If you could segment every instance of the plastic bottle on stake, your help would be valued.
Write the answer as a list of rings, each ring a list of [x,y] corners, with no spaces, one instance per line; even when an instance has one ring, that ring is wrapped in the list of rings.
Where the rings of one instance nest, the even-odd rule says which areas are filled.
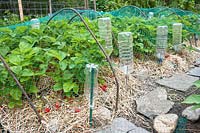
[[[197,41],[198,40],[200,40],[200,33],[199,31],[199,34],[196,34]],[[200,18],[198,18],[197,21],[197,25],[199,25],[200,27]],[[200,28],[199,30],[200,31]]]
[[[89,119],[90,126],[92,127],[92,114],[94,106],[94,103],[95,97],[97,94],[98,82],[97,78],[98,74],[98,66],[94,64],[87,64],[86,66],[85,73],[86,77],[85,82],[85,88],[84,93],[89,102],[89,108],[90,112]]]
[[[103,46],[107,54],[110,56],[113,50],[112,39],[112,30],[111,19],[108,17],[104,18],[100,18],[98,19],[98,23],[100,38],[105,41],[105,44]]]
[[[33,29],[40,29],[40,23],[39,19],[31,19],[31,25]]]
[[[93,85],[94,83],[93,87],[94,91],[93,96],[94,98],[97,94],[97,93],[96,89],[98,88],[98,82],[97,78],[98,74],[98,65],[92,64],[86,64],[85,72],[85,76],[84,93],[87,99],[90,100],[89,97],[90,99],[90,92],[92,80],[91,82],[92,75],[93,77],[94,75],[94,80]],[[94,71],[93,76],[92,73],[92,69],[94,69]]]
[[[164,59],[167,46],[168,29],[168,27],[166,26],[159,26],[157,27],[157,31],[156,46],[156,56],[158,60],[159,63],[162,63],[163,59]]]
[[[173,41],[174,49],[176,52],[180,52],[182,49],[182,23],[174,23],[173,26]]]
[[[122,32],[118,34],[118,38],[119,50],[120,68],[120,70],[126,74],[129,74],[133,72],[133,42],[132,44],[133,40],[132,33],[130,32]]]
[[[148,19],[152,19],[154,17],[154,13],[153,12],[149,12],[148,15]]]

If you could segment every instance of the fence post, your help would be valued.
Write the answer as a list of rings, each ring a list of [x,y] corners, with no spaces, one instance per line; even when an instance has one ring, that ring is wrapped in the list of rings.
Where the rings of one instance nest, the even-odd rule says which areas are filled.
[[[95,12],[96,10],[96,0],[93,0],[94,8]]]
[[[51,16],[52,14],[52,4],[51,0],[49,0],[49,10]]]
[[[20,0],[18,0],[18,4],[20,16],[20,20],[23,21],[24,19],[23,10],[22,5],[22,1]]]
[[[88,0],[84,0],[85,5],[85,9],[88,9]]]
[[[84,0],[84,5],[86,10],[86,0]]]

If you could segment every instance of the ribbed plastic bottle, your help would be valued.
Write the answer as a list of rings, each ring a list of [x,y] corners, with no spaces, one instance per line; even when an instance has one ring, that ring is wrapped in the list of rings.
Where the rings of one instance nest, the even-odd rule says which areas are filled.
[[[122,32],[118,34],[118,38],[119,50],[119,56],[120,62],[119,64],[120,70],[126,74],[129,74],[133,72],[133,40],[132,33],[130,32]]]
[[[88,98],[88,101],[92,101],[91,105],[94,106],[94,101],[96,94],[97,96],[98,82],[97,78],[98,74],[98,65],[92,64],[87,64],[85,70],[85,77],[84,90],[84,94],[87,100]]]
[[[173,43],[174,49],[176,52],[180,52],[182,49],[182,23],[174,23],[173,26]]]
[[[103,44],[103,47],[108,55],[110,56],[113,50],[112,39],[112,30],[111,19],[108,17],[104,18],[99,18],[98,21],[98,25],[100,37],[102,40],[105,40],[105,44]]]
[[[152,19],[154,17],[154,13],[153,12],[149,12],[148,15],[148,19]]]
[[[196,35],[196,37],[200,42],[200,33]],[[200,18],[198,18],[197,21],[197,25],[199,25],[200,27]],[[199,30],[200,32],[200,29]]]
[[[167,46],[168,31],[168,27],[166,26],[158,26],[157,29],[156,45],[156,56],[158,60],[159,64],[160,62],[161,64],[164,59]]]
[[[39,19],[31,19],[31,27],[34,29],[40,29],[40,23]]]

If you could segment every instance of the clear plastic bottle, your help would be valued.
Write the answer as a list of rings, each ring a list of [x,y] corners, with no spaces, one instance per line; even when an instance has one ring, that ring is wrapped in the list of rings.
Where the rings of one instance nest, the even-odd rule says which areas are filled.
[[[176,52],[180,52],[182,48],[182,23],[174,23],[173,26],[173,43],[174,49]]]
[[[166,26],[159,26],[157,27],[157,31],[156,46],[156,57],[157,57],[159,62],[161,63],[163,60],[164,59],[167,46],[168,29],[168,27]]]
[[[130,32],[122,32],[118,34],[118,39],[119,49],[119,53],[120,65],[119,63],[120,70],[126,74],[129,74],[133,72],[133,42],[132,44],[133,40],[132,33]]]
[[[85,70],[85,79],[84,90],[84,94],[87,100],[91,102],[90,105],[91,106],[93,107],[94,105],[94,101],[96,94],[97,96],[98,82],[97,78],[98,76],[98,65],[92,64],[87,64]]]
[[[39,19],[31,19],[31,27],[34,29],[40,29],[40,23]]]
[[[153,12],[149,12],[148,15],[148,19],[152,19],[154,17],[154,13]]]
[[[112,39],[112,30],[111,19],[108,17],[104,18],[100,18],[98,19],[98,23],[100,38],[103,40],[105,40],[105,45],[103,45],[103,47],[108,55],[110,56],[113,50]]]
[[[200,33],[196,35],[196,37],[200,42]],[[197,21],[197,25],[200,25],[200,18],[198,18]],[[199,28],[199,30],[200,30],[200,29]]]

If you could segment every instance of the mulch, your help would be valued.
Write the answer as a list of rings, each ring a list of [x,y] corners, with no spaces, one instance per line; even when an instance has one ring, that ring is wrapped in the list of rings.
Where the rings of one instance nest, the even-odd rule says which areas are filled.
[[[109,69],[102,69],[99,74],[104,76],[106,83],[108,86],[108,90],[104,93],[99,87],[98,92],[95,103],[94,114],[94,120],[97,126],[92,129],[90,128],[88,120],[88,100],[82,97],[75,98],[71,101],[64,99],[57,94],[51,90],[42,90],[45,92],[42,98],[33,99],[34,104],[43,110],[39,113],[47,120],[41,125],[39,124],[36,116],[30,107],[27,102],[24,102],[23,107],[16,109],[9,109],[5,104],[0,113],[0,122],[5,129],[14,132],[29,132],[33,133],[44,132],[50,132],[55,128],[50,126],[54,125],[58,126],[56,132],[86,132],[84,133],[92,132],[107,125],[112,121],[114,117],[123,117],[132,122],[138,126],[142,127],[150,131],[153,131],[152,124],[152,120],[145,117],[137,112],[135,100],[141,96],[146,94],[154,89],[159,86],[154,82],[158,79],[171,76],[177,73],[183,73],[187,72],[190,67],[195,60],[200,57],[200,53],[192,52],[185,52],[182,56],[170,54],[163,63],[162,65],[158,65],[156,61],[140,61],[138,60],[134,62],[134,70],[133,74],[128,77],[128,81],[126,81],[126,76],[117,68],[115,68],[116,74],[119,80],[120,89],[119,100],[119,105],[117,113],[114,111],[115,107],[116,93],[116,86],[112,75],[106,76],[111,73]],[[188,105],[181,104],[181,102],[185,97],[186,95],[182,93],[167,89],[168,93],[168,98],[176,103],[169,113],[174,113],[180,116],[183,109],[185,109]],[[194,123],[188,121],[185,131],[193,133],[200,129],[200,122]],[[109,119],[102,118],[98,111],[98,107],[102,106],[108,108],[111,112],[111,118]],[[58,100],[61,104],[61,108],[59,110],[55,110],[54,105]],[[46,107],[51,107],[51,113],[44,113],[43,109]],[[74,112],[74,108],[79,108],[82,110],[78,113]],[[140,77],[142,73],[140,73],[139,78],[137,72],[144,72],[144,77]],[[191,91],[195,93],[200,93],[195,91]]]

